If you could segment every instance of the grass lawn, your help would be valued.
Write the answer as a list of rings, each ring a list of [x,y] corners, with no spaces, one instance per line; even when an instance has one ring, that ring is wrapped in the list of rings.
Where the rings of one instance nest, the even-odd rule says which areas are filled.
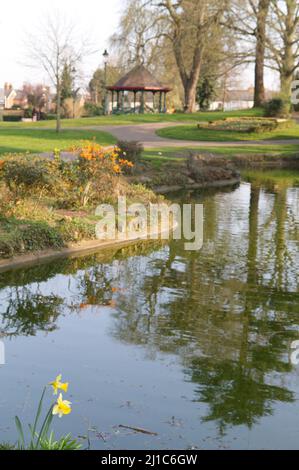
[[[154,148],[145,150],[143,154],[143,159],[156,167],[160,167],[169,162],[172,162],[180,160],[184,161],[190,151],[194,151],[200,153],[210,153],[230,157],[241,154],[248,155],[270,155],[277,154],[278,157],[282,156],[284,157],[298,155],[298,145],[294,144],[281,145],[277,145],[273,144],[265,146],[265,145],[240,146],[228,147],[211,147],[202,149],[189,147],[187,148],[171,148],[173,147],[165,148]]]
[[[122,115],[102,116],[89,118],[71,119],[62,120],[62,127],[68,128],[73,127],[99,126],[110,125],[124,125],[150,123],[169,122],[188,122],[193,121],[197,122],[202,121],[210,121],[222,119],[226,117],[255,116],[263,116],[263,111],[259,109],[253,109],[251,110],[245,110],[230,112],[205,112],[190,114],[181,113],[171,114],[164,114]],[[35,123],[18,123],[0,122],[0,128],[13,128],[17,129],[36,128],[55,128],[55,121],[51,120],[52,121],[42,121]]]
[[[299,125],[295,124],[291,127],[286,129],[280,129],[274,132],[260,133],[245,133],[235,131],[231,131],[204,129],[199,129],[194,125],[185,125],[166,128],[157,131],[158,135],[165,138],[190,141],[208,141],[221,142],[230,141],[234,142],[239,141],[279,140],[292,139],[299,139]]]
[[[299,171],[294,169],[290,170],[286,169],[275,169],[269,170],[265,169],[260,171],[254,170],[243,170],[242,173],[243,178],[249,181],[256,180],[263,182],[271,181],[273,184],[273,180],[277,180],[281,184],[285,182],[288,186],[299,186]]]
[[[54,130],[24,129],[18,128],[14,129],[6,128],[0,128],[0,154],[11,153],[23,153],[27,152],[34,153],[39,153],[52,151],[56,148],[62,150],[66,150],[74,144],[78,144],[83,140],[91,140],[95,139],[99,144],[106,145],[110,145],[115,143],[116,139],[111,135],[109,133],[97,131],[71,130],[64,130],[58,135]]]

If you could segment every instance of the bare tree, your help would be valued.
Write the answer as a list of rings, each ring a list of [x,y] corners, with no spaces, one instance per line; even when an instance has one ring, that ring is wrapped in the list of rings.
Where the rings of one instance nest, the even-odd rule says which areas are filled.
[[[113,34],[110,40],[111,47],[116,51],[121,68],[126,69],[135,65],[145,64],[147,66],[154,66],[159,52],[159,44],[162,44],[161,39],[163,35],[163,24],[156,11],[147,7],[143,0],[128,0],[124,9],[117,32]]]
[[[74,67],[81,61],[83,56],[86,51],[86,47],[79,43],[74,34],[75,29],[73,25],[58,15],[53,16],[48,16],[40,28],[38,33],[29,35],[28,46],[29,54],[32,65],[42,67],[46,72],[56,92],[56,131],[60,133],[61,127],[61,116],[62,102],[61,98],[62,84],[62,77],[64,68],[66,63]]]
[[[265,94],[264,76],[265,64],[265,54],[267,43],[267,24],[269,17],[270,4],[271,0],[233,0],[229,10],[226,14],[227,19],[226,26],[234,32],[236,36],[235,39],[244,45],[247,50],[248,62],[254,62],[255,66],[254,106],[258,107],[262,106],[266,99]]]
[[[268,58],[270,62],[268,65],[271,69],[278,71],[280,75],[281,85],[281,95],[290,100],[292,81],[299,64],[299,0],[271,0],[271,11],[270,32],[267,43],[268,47]]]
[[[164,0],[156,6],[160,12],[160,17],[167,26],[165,29],[164,35],[171,43],[174,55],[184,90],[184,108],[185,112],[193,112],[195,109],[197,88],[205,51],[211,46],[213,39],[213,33],[219,29],[222,18],[229,1],[225,0]],[[156,5],[154,0],[151,5]]]
[[[270,4],[270,0],[259,0],[257,5],[254,4],[254,0],[250,0],[251,6],[256,18],[256,25],[255,34],[256,40],[255,63],[255,85],[254,104],[256,108],[263,105],[266,99],[265,92],[264,78],[265,60],[265,56],[267,37],[267,23],[269,12]]]
[[[224,27],[220,21],[231,0],[182,0],[176,1],[164,0],[160,3],[155,0],[128,0],[120,21],[118,32],[112,36],[111,41],[121,65],[125,67],[142,63],[151,68],[162,81],[171,81],[173,89],[172,96],[178,103],[182,99],[186,112],[192,112],[195,108],[199,77],[208,76],[215,81],[219,79],[237,65],[244,63],[244,54],[237,50],[236,43],[231,31]]]

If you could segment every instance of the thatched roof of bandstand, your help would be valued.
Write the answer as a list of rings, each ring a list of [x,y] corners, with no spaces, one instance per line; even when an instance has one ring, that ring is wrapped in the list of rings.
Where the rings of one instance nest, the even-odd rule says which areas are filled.
[[[113,86],[108,86],[107,89],[111,91],[131,91],[168,92],[172,90],[168,87],[166,87],[157,80],[151,72],[146,69],[143,65],[139,65],[135,67],[123,77]]]

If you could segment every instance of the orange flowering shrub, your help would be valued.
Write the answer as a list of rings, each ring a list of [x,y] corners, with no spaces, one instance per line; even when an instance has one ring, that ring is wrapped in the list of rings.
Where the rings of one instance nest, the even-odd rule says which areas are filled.
[[[55,206],[62,209],[93,207],[102,202],[114,202],[120,194],[126,190],[127,184],[125,180],[119,176],[127,172],[135,165],[122,155],[118,147],[104,148],[94,142],[82,142],[81,146],[70,149],[79,157],[68,161],[61,158],[59,150],[54,150],[54,159],[46,159],[42,157],[31,157],[26,155],[0,159],[0,184],[9,190],[13,198],[32,196],[37,197],[46,196],[51,198],[55,195]]]
[[[94,142],[85,142],[78,148],[74,149],[78,154],[78,176],[80,180],[81,204],[85,206],[99,194],[103,188],[111,187],[113,179],[115,180],[115,176],[120,175],[126,170],[135,166],[132,162],[120,157],[120,151],[118,147],[105,148]]]
[[[87,142],[83,143],[82,147],[75,150],[79,152],[79,159],[84,162],[89,162],[94,169],[95,164],[96,165],[105,169],[111,169],[114,173],[118,174],[122,173],[122,168],[131,168],[135,165],[133,163],[123,158],[120,158],[120,150],[118,147],[108,148],[103,147],[98,144],[94,142]]]

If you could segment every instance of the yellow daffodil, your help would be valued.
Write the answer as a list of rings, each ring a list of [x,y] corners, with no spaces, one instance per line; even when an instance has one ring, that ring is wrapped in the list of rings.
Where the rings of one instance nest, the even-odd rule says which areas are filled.
[[[52,413],[54,415],[58,415],[60,419],[63,415],[67,415],[70,414],[72,410],[70,404],[71,406],[71,402],[67,401],[68,400],[63,400],[62,396],[61,392],[60,394],[55,405],[54,405]]]
[[[60,375],[58,375],[54,381],[49,384],[53,387],[54,395],[57,395],[59,389],[63,390],[66,393],[68,389],[69,384],[67,383],[62,383],[61,381],[62,377],[61,373]]]

